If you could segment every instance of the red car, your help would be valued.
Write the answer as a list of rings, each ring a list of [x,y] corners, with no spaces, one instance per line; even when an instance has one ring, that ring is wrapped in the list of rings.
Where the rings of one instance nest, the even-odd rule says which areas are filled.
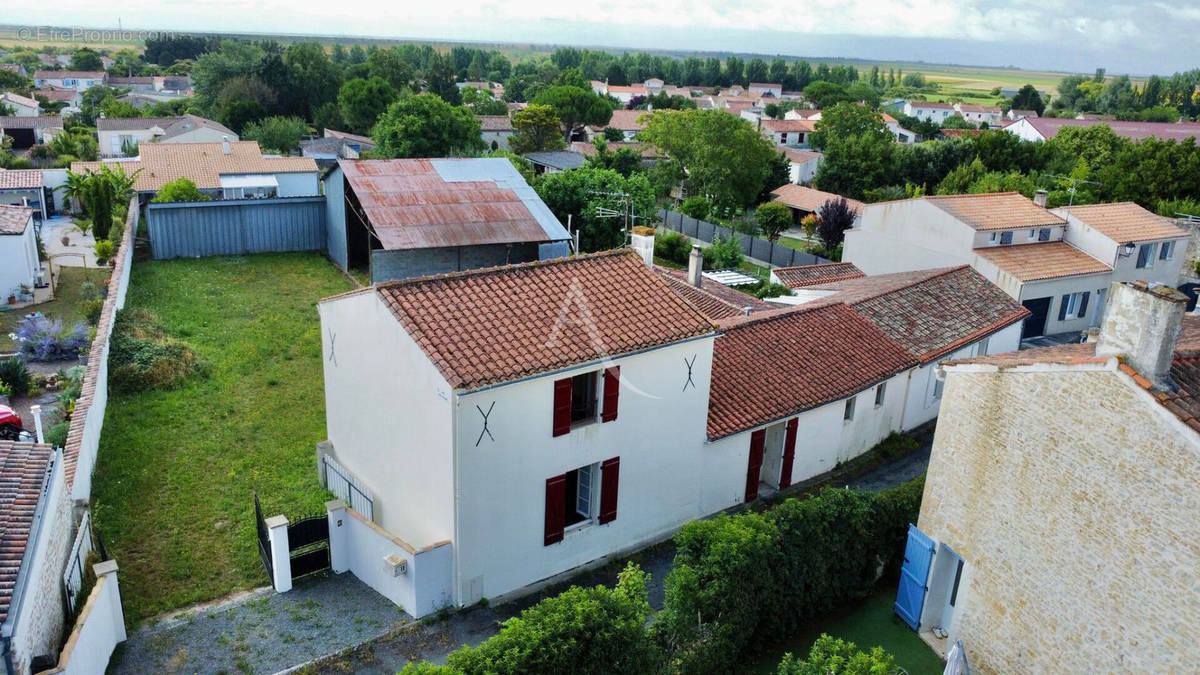
[[[0,440],[19,440],[23,427],[21,418],[11,407],[0,405]]]

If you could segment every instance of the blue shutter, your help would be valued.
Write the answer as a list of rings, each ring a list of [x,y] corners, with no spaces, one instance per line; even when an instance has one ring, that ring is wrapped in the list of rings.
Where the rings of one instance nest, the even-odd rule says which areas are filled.
[[[1060,305],[1060,309],[1058,315],[1058,320],[1061,321],[1065,320],[1070,296],[1069,294],[1061,297]]]
[[[1079,318],[1084,318],[1087,310],[1090,293],[1090,291],[1083,293],[1081,299],[1079,308],[1077,316]]]

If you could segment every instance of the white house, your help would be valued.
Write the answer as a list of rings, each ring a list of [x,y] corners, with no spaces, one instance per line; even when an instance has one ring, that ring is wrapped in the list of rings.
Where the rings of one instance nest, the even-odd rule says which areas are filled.
[[[981,123],[987,123],[989,127],[998,125],[1004,122],[1004,117],[1002,109],[997,106],[983,106],[975,104],[960,103],[954,104],[954,110],[962,117],[966,120],[977,125]]]
[[[620,131],[625,141],[633,141],[637,132],[646,127],[642,118],[650,113],[645,110],[614,110],[608,124],[601,126],[590,125],[586,128],[588,140],[603,136],[604,129],[611,128]]]
[[[1125,202],[1062,207],[1051,212],[1067,220],[1065,241],[1113,268],[1112,281],[1118,282],[1145,281],[1175,287],[1179,282],[1186,256],[1189,234],[1170,220],[1147,210],[1132,202]]]
[[[1080,331],[1097,324],[1104,300],[1099,291],[1106,288],[1112,279],[1113,267],[1088,253],[1072,240],[1066,220],[1017,193],[933,196],[865,205],[855,229],[846,232],[843,260],[853,263],[868,275],[967,264],[1027,307],[1033,314],[1025,323],[1024,337]]]
[[[7,136],[12,139],[12,147],[16,149],[28,148],[38,144],[48,143],[56,135],[63,132],[63,121],[61,117],[53,116],[39,116],[35,117],[21,116],[0,116],[0,136]]]
[[[49,445],[0,440],[0,510],[4,524],[0,531],[0,639],[0,672],[11,674],[38,672],[57,663],[65,619],[63,574],[72,544],[72,507],[65,481],[62,453]]]
[[[803,147],[808,147],[810,133],[815,131],[816,121],[810,118],[801,120],[791,119],[778,120],[772,119],[762,119],[760,125],[760,132],[777,145],[785,145]]]
[[[1174,140],[1181,143],[1188,138],[1200,138],[1200,123],[1182,122],[1173,123],[1111,120],[1077,119],[1042,117],[1023,117],[1002,127],[1007,132],[1018,136],[1024,140],[1039,142],[1052,138],[1064,127],[1088,127],[1098,125],[1108,125],[1116,135],[1135,141],[1151,137],[1163,140]]]
[[[0,205],[0,301],[14,295],[23,286],[33,289],[37,283],[41,268],[37,251],[37,233],[33,221],[34,209],[22,206]]]
[[[509,139],[515,132],[511,119],[509,115],[477,115],[476,119],[480,121],[481,137],[486,146],[505,150],[509,150]]]
[[[40,115],[42,110],[38,101],[30,97],[22,96],[13,92],[6,92],[0,95],[0,106],[7,106],[12,110],[14,115],[20,117],[36,117]]]
[[[178,117],[160,118],[100,118],[96,120],[99,151],[103,157],[125,157],[124,149],[130,148],[136,156],[138,146],[143,143],[219,143],[225,140],[238,141],[238,135],[220,123],[194,115],[189,114]]]
[[[52,205],[46,191],[43,171],[33,169],[23,170],[6,170],[0,169],[0,205],[29,206],[35,208],[35,217],[43,222],[47,219],[49,209]]]
[[[748,89],[750,92],[772,97],[777,98],[782,97],[783,91],[782,83],[762,83],[750,82]]]
[[[34,74],[34,87],[38,89],[47,88],[68,89],[78,91],[84,91],[92,87],[107,84],[107,72],[101,71],[37,70]]]
[[[916,142],[917,138],[916,133],[901,126],[895,118],[886,113],[882,113],[881,116],[888,130],[891,134],[896,142],[904,144],[912,144]]]
[[[951,103],[912,100],[914,101],[905,101],[902,111],[904,115],[931,122],[940,123],[957,112]]]
[[[802,184],[810,182],[814,179],[818,168],[824,157],[823,152],[783,146],[778,149],[784,153],[789,163],[789,179],[791,183]]]
[[[798,223],[806,216],[812,214],[819,214],[825,204],[831,200],[845,199],[850,209],[861,216],[864,203],[835,194],[800,185],[789,183],[771,191],[772,200],[782,203],[792,210],[794,223]]]

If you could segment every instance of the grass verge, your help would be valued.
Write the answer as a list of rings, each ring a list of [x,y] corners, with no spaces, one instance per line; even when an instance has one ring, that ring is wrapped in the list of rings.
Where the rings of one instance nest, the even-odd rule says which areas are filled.
[[[138,263],[134,267],[126,306],[154,311],[170,336],[187,342],[208,366],[208,376],[193,378],[178,389],[112,395],[109,400],[92,497],[95,523],[111,555],[121,563],[123,602],[127,618],[134,622],[164,611],[268,583],[258,556],[252,494],[258,491],[267,516],[283,512],[291,517],[319,511],[329,495],[317,484],[314,445],[325,437],[323,383],[317,299],[350,289],[350,282],[318,254],[272,254]]]

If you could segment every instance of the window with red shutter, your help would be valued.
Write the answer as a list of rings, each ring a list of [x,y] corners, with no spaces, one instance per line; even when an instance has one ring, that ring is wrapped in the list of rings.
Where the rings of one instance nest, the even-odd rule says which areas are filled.
[[[745,501],[750,502],[757,498],[760,472],[762,463],[765,440],[765,430],[759,430],[752,433],[751,438],[745,489]]]
[[[601,493],[600,510],[598,522],[604,524],[615,520],[617,513],[617,506],[619,487],[619,479],[620,457],[614,457],[603,462],[601,466]]]
[[[554,382],[553,417],[553,436],[557,437],[569,433],[571,424],[572,406],[572,379],[568,377]]]
[[[545,516],[545,522],[544,545],[548,546],[563,540],[564,530],[566,474],[550,477],[546,481]]]
[[[791,418],[786,424],[785,441],[782,460],[783,464],[780,479],[780,489],[785,488],[791,485],[792,473],[798,429],[798,418]]]
[[[602,422],[608,422],[617,419],[618,413],[619,388],[620,374],[620,366],[614,366],[604,370]]]

